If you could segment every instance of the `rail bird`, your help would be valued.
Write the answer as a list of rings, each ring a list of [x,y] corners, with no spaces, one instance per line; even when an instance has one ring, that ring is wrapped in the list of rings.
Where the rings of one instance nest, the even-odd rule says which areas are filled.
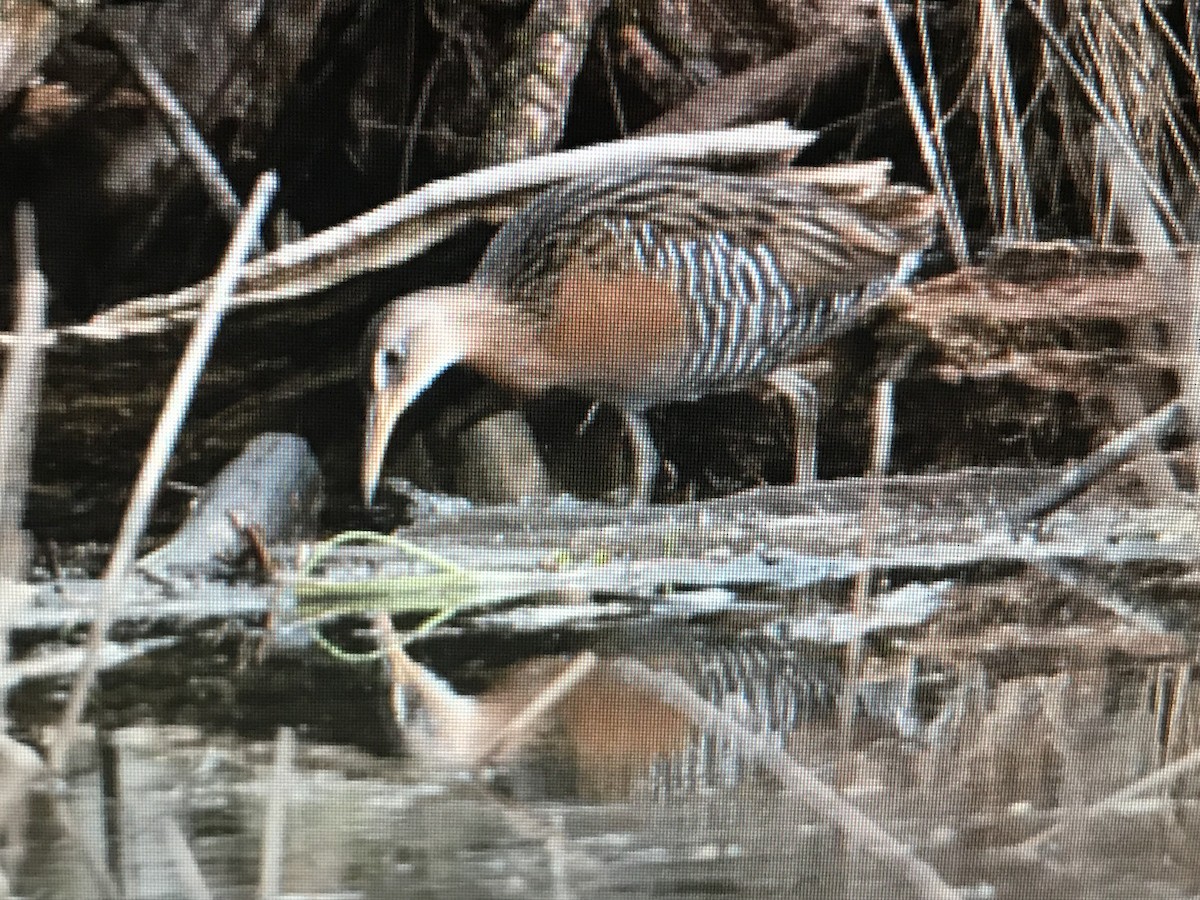
[[[465,283],[427,288],[393,300],[376,319],[365,341],[370,395],[361,472],[364,502],[372,502],[389,438],[399,417],[449,366],[462,363],[523,396],[562,386],[614,407],[622,414],[632,446],[634,500],[648,500],[660,462],[644,416],[648,407],[738,389],[764,379],[785,391],[796,405],[798,432],[807,411],[814,413],[811,386],[787,365],[800,353],[844,329],[893,286],[909,277],[934,234],[935,203],[927,191],[889,181],[886,161],[749,175],[667,166],[569,180],[545,189],[497,231],[472,277]],[[797,480],[812,474],[811,452],[797,438]]]

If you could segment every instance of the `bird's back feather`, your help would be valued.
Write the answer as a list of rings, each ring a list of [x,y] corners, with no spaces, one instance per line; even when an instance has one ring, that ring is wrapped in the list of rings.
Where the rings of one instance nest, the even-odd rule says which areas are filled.
[[[761,376],[807,346],[820,342],[857,317],[863,307],[910,274],[920,253],[932,241],[936,212],[932,196],[915,187],[888,183],[885,164],[857,164],[849,176],[840,166],[756,176],[715,173],[670,165],[606,177],[573,179],[544,191],[497,232],[477,270],[474,280],[492,286],[525,317],[553,321],[563,275],[585,264],[603,278],[638,272],[665,281],[672,291],[647,294],[657,302],[672,296],[686,325],[687,339],[674,394],[695,395]]]

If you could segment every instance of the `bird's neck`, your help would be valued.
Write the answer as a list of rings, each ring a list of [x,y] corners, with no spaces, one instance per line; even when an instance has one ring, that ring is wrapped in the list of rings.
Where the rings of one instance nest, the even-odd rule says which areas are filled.
[[[537,394],[550,385],[545,376],[548,362],[536,337],[536,326],[516,305],[504,302],[499,291],[477,283],[468,283],[469,289],[443,301],[442,309],[461,349],[460,361],[508,389],[524,394]]]

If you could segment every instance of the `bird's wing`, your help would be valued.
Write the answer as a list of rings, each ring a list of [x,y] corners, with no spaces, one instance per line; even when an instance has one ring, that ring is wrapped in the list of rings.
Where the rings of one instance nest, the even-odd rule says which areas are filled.
[[[604,273],[639,268],[664,277],[678,277],[690,254],[707,246],[766,263],[786,284],[811,296],[840,294],[894,278],[907,260],[931,243],[935,218],[932,197],[915,187],[887,183],[885,167],[859,165],[857,174],[842,167],[799,171],[804,175],[745,176],[668,166],[604,177],[571,180],[546,190],[508,221],[492,241],[476,273],[476,279],[499,286],[510,301],[527,307],[535,315],[544,314],[560,275],[569,265],[585,264]]]

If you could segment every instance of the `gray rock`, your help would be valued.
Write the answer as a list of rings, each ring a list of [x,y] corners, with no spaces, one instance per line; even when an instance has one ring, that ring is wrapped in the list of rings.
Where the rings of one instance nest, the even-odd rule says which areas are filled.
[[[238,457],[224,467],[200,494],[189,517],[166,544],[144,557],[137,567],[148,575],[165,578],[227,574],[251,545],[246,531],[252,528],[264,545],[295,540],[314,531],[324,499],[323,477],[308,442],[294,434],[264,433],[250,441]]]

